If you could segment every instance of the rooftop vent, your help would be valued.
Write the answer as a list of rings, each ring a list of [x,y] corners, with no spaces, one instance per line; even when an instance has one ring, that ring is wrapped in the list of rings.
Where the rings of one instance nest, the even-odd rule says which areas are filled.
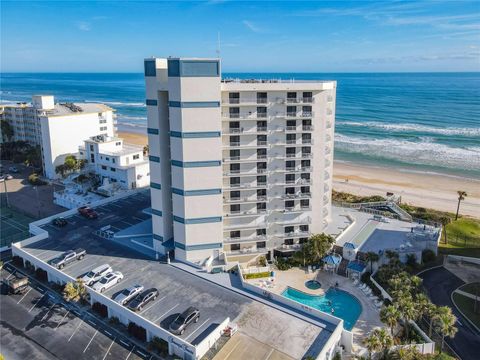
[[[75,112],[83,112],[83,109],[79,106],[78,106],[73,103],[70,103],[66,102],[68,103],[63,103],[60,105],[67,107],[70,111]]]

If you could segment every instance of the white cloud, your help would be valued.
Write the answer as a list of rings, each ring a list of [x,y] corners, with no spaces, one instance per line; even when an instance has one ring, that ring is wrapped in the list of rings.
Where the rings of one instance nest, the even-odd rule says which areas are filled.
[[[242,22],[247,28],[253,32],[258,33],[262,32],[262,30],[256,25],[252,22],[247,20],[243,20]]]
[[[76,26],[79,30],[84,31],[90,31],[91,29],[91,24],[88,22],[82,21],[78,21],[77,23],[76,21]]]

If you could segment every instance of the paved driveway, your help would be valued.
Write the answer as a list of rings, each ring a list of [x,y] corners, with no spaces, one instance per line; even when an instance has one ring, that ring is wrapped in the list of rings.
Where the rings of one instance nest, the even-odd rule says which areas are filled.
[[[464,282],[449,271],[443,267],[424,272],[420,276],[423,280],[424,285],[432,302],[437,305],[447,306],[451,307],[453,312],[459,321],[457,324],[458,330],[456,336],[452,339],[447,338],[446,341],[463,360],[473,360],[479,358],[480,350],[480,335],[456,309],[451,300],[451,294],[455,289],[464,284]]]

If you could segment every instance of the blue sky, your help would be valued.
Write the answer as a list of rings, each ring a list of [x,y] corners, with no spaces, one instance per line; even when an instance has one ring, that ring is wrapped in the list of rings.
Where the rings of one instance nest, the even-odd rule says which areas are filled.
[[[302,2],[298,1],[254,2],[224,1],[187,2],[133,1],[62,1],[2,1],[1,22],[1,72],[142,72],[142,59],[151,56],[182,56],[215,57],[217,47],[217,34],[220,33],[221,54],[224,72],[366,72],[389,71],[480,71],[480,1],[392,1],[386,2],[370,1]]]

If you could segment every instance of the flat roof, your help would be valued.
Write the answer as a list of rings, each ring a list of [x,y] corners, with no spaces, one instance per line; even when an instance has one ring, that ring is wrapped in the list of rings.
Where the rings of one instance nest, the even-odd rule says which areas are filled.
[[[265,343],[293,358],[301,358],[308,351],[321,349],[331,336],[334,326],[328,323],[323,327],[315,325],[315,321],[308,321],[304,318],[265,304],[196,275],[181,268],[154,260],[150,257],[141,253],[140,249],[146,249],[152,245],[145,237],[132,235],[107,241],[99,230],[109,225],[109,230],[119,235],[128,235],[128,229],[134,227],[142,227],[142,223],[147,224],[151,216],[144,210],[150,206],[150,190],[144,190],[127,197],[95,208],[99,215],[98,219],[94,220],[87,219],[77,214],[67,217],[68,225],[59,229],[50,223],[40,226],[50,234],[46,239],[21,247],[26,251],[44,262],[48,262],[63,252],[80,247],[86,250],[87,255],[83,260],[74,262],[66,266],[62,271],[74,278],[81,276],[97,266],[108,263],[114,270],[122,272],[125,278],[118,284],[103,293],[106,297],[112,297],[125,288],[139,283],[146,288],[154,287],[158,289],[160,294],[158,299],[136,314],[167,330],[170,323],[178,313],[182,312],[190,306],[196,306],[200,311],[201,317],[199,322],[191,325],[181,337],[193,345],[200,343],[209,333],[228,317],[233,322],[238,323],[240,332]],[[292,342],[292,338],[302,340]],[[139,251],[134,251],[136,245]]]

